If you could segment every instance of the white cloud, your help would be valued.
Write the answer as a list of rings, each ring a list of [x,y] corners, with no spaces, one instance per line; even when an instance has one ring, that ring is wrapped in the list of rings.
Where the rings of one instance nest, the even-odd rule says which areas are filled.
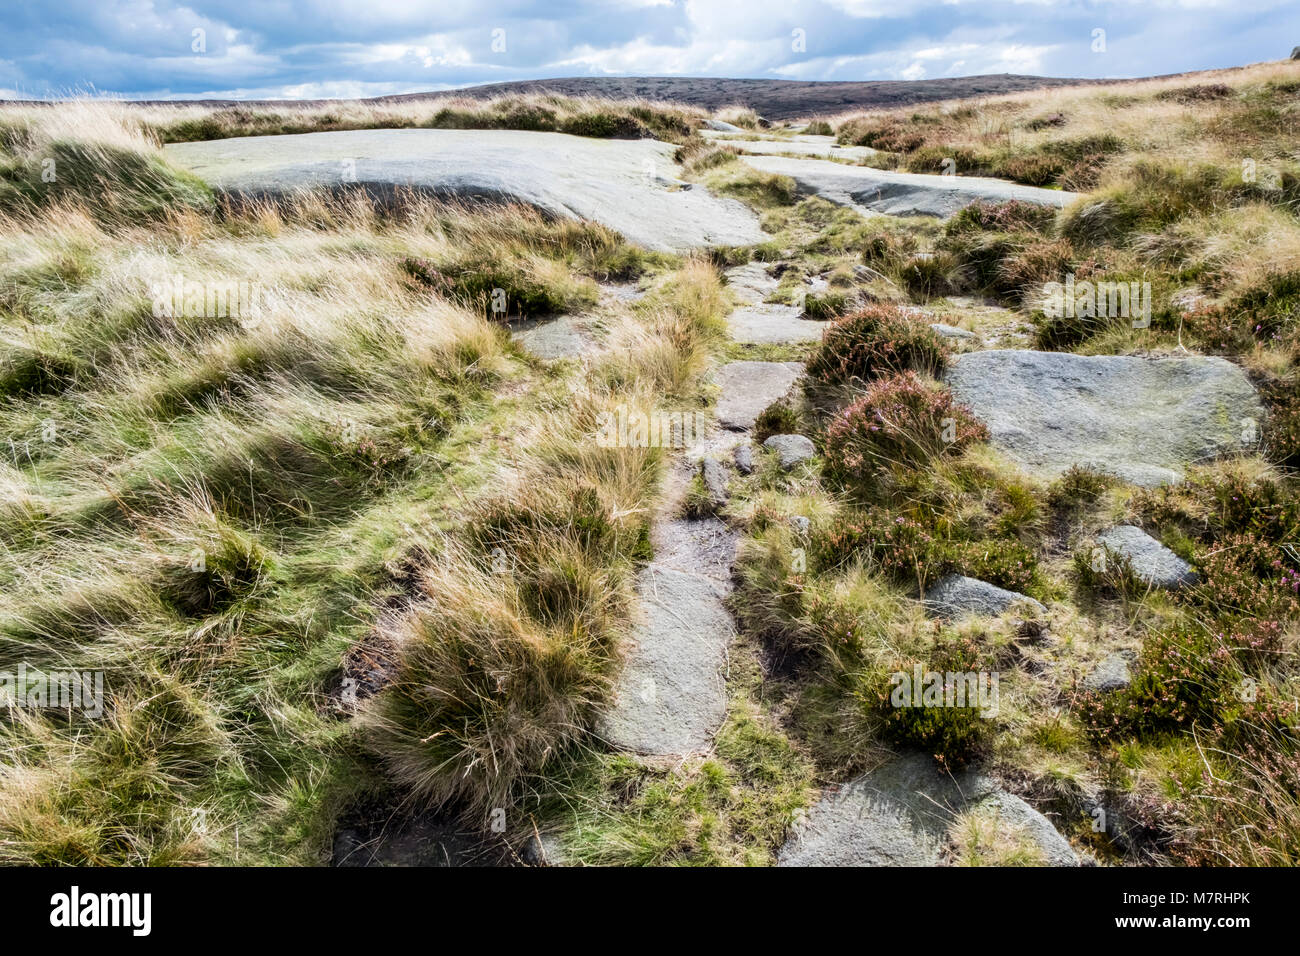
[[[322,90],[364,90],[370,95],[564,74],[768,77],[813,80],[899,79],[1004,72],[1073,76],[1135,76],[1226,66],[1285,57],[1300,34],[1300,5],[1291,0],[1015,0],[798,0],[608,0],[275,0],[57,0],[51,14],[9,4],[0,15],[0,87],[41,95],[91,87],[132,96],[168,90],[179,96],[295,95],[328,96]],[[1090,30],[1101,23],[1107,31],[1107,55],[1090,53]],[[208,53],[191,56],[190,32],[197,24],[207,30]],[[507,30],[508,52],[492,53],[489,32],[498,26]],[[803,30],[807,46],[797,50],[791,42],[793,29]]]

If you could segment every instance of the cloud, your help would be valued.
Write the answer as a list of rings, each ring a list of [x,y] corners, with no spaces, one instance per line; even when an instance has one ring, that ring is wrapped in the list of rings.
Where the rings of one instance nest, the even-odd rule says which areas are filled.
[[[346,96],[434,90],[485,82],[578,75],[655,75],[765,77],[814,80],[896,79],[1006,72],[1088,77],[1125,77],[1229,66],[1284,57],[1300,33],[1300,6],[1285,0],[959,0],[749,0],[742,6],[729,0],[194,0],[51,0],[37,4],[9,4],[0,15],[0,88],[31,96],[61,95],[85,89],[136,97],[211,97]],[[1106,31],[1105,53],[1093,51],[1093,30]]]

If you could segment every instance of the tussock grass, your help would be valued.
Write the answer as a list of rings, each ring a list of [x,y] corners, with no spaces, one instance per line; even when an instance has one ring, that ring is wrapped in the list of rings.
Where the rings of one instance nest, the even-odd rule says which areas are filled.
[[[478,824],[495,808],[514,808],[528,795],[548,790],[546,780],[580,757],[600,706],[607,702],[627,617],[633,566],[650,557],[649,525],[665,454],[659,447],[603,447],[596,441],[602,418],[624,408],[652,409],[664,401],[686,401],[698,390],[704,359],[719,337],[725,301],[715,269],[702,261],[688,261],[611,331],[611,352],[562,393],[517,422],[519,455],[497,479],[502,492],[486,497],[470,516],[469,544],[429,556],[438,568],[421,576],[421,594],[398,634],[399,672],[392,686],[374,700],[363,721],[373,745],[395,777],[423,801],[452,807]]]
[[[53,108],[9,108],[0,113],[0,215],[39,216],[43,210],[79,203],[105,224],[165,218],[178,212],[207,209],[214,202],[210,191],[199,179],[166,163],[156,143],[125,106],[98,101],[76,101]]]

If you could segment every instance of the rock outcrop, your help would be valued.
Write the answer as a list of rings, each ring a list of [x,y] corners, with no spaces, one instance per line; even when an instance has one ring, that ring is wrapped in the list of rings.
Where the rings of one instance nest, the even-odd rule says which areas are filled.
[[[952,841],[951,827],[957,815],[976,808],[994,816],[999,831],[1030,849],[1045,864],[1067,866],[1079,864],[1074,851],[1049,820],[1019,798],[1000,788],[992,779],[972,771],[943,774],[928,755],[913,755],[896,759],[823,797],[807,814],[778,855],[778,866],[931,866],[943,864]]]
[[[923,602],[928,612],[937,617],[954,618],[967,614],[988,615],[998,615],[1019,604],[1038,614],[1046,614],[1046,608],[1038,601],[1021,593],[1003,589],[984,581],[956,574],[950,574],[937,581],[927,592]]]
[[[245,197],[279,196],[310,188],[342,189],[361,188],[383,200],[407,188],[461,200],[524,203],[553,216],[590,219],[612,227],[634,242],[655,250],[676,251],[719,245],[748,245],[765,240],[756,215],[741,203],[679,182],[672,145],[651,140],[615,140],[516,130],[391,129],[245,137],[167,145],[168,159],[198,175],[221,193]]]
[[[1106,530],[1097,536],[1097,542],[1113,553],[1127,560],[1132,571],[1139,580],[1152,587],[1174,589],[1196,584],[1197,576],[1189,564],[1141,529],[1130,525],[1119,525]]]
[[[790,470],[798,464],[811,458],[815,455],[815,447],[810,439],[803,435],[789,434],[771,436],[763,442],[763,446],[777,453],[780,466],[784,470]]]
[[[791,177],[803,193],[817,195],[837,204],[855,207],[862,211],[898,216],[921,215],[948,218],[977,199],[996,202],[1017,200],[1062,208],[1078,198],[1078,194],[1029,186],[988,178],[905,173],[820,160],[767,156],[742,156],[741,160],[762,171]]]
[[[1153,486],[1178,480],[1188,465],[1251,446],[1257,439],[1264,413],[1255,390],[1241,369],[1224,359],[1211,357],[1153,359],[1127,356],[1083,356],[1070,353],[1021,350],[993,350],[966,353],[955,358],[945,377],[958,400],[966,404],[991,429],[993,443],[1024,469],[1050,479],[1074,465],[1088,466],[1139,485]]]

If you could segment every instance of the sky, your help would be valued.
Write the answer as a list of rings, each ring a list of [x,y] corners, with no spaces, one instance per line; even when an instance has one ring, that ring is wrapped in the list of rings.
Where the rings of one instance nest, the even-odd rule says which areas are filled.
[[[1081,77],[1134,77],[1232,66],[1286,58],[1300,41],[1300,0],[540,0],[33,0],[0,0],[0,97],[52,97],[96,92],[133,98],[304,98],[373,96],[533,78],[646,75],[823,80],[916,79],[996,73]]]

